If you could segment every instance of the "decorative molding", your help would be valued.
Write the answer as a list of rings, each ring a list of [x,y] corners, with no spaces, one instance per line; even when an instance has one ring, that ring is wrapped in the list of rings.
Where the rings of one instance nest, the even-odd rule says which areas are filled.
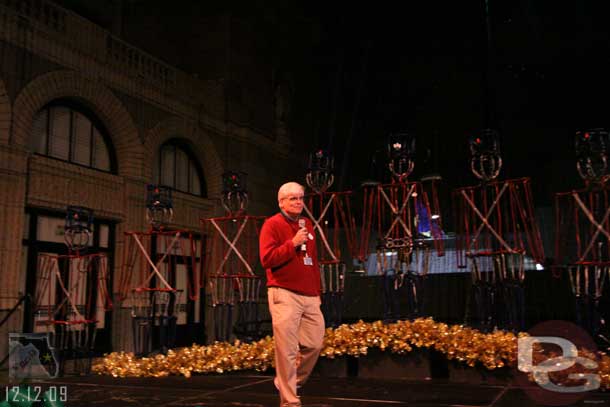
[[[29,180],[27,188],[27,205],[40,207],[51,208],[64,211],[67,205],[81,205],[92,209],[96,216],[121,221],[126,219],[124,196],[124,181],[122,177],[50,158],[36,155],[30,158],[29,173]]]
[[[32,124],[36,113],[49,102],[59,98],[79,98],[85,100],[88,106],[104,123],[109,133],[117,158],[119,174],[134,177],[142,177],[142,162],[144,155],[143,147],[139,139],[137,129],[131,117],[119,99],[106,87],[101,83],[85,77],[76,72],[63,70],[52,72],[39,76],[28,84],[18,95],[14,104],[14,122],[12,138],[13,145],[26,147]]]

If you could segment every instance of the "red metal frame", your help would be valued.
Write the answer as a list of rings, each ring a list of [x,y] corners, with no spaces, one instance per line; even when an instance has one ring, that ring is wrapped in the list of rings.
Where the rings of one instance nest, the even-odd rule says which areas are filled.
[[[374,184],[364,186],[363,217],[359,243],[354,253],[356,258],[363,263],[368,255],[370,236],[375,224],[377,235],[386,239],[415,242],[418,237],[417,217],[418,213],[418,203],[422,204],[430,217],[432,237],[437,255],[443,255],[444,249],[442,240],[440,224],[433,228],[431,214],[440,214],[440,209],[438,203],[438,196],[435,184],[431,184],[432,203],[429,196],[420,182],[410,182],[406,181],[386,184]]]
[[[134,292],[151,291],[176,291],[167,280],[173,281],[177,261],[177,257],[182,257],[184,263],[191,266],[192,273],[187,279],[187,287],[189,298],[194,301],[198,298],[202,282],[200,271],[197,266],[195,241],[192,232],[185,230],[151,230],[144,232],[128,231],[124,233],[126,241],[123,252],[123,261],[118,278],[118,297],[121,302]],[[150,259],[153,237],[156,238],[158,248],[160,239],[164,244],[164,252],[156,262]],[[163,273],[159,272],[159,267],[163,267]]]
[[[107,257],[104,253],[86,254],[75,254],[61,255],[41,253],[38,258],[38,281],[40,285],[37,288],[35,298],[35,307],[39,309],[43,304],[42,293],[46,290],[51,279],[51,273],[55,273],[57,285],[59,284],[65,296],[64,300],[57,306],[55,298],[51,297],[53,290],[48,289],[47,308],[47,324],[65,324],[70,325],[84,323],[93,323],[98,321],[93,319],[63,320],[55,320],[54,316],[60,307],[66,304],[76,310],[75,299],[82,296],[82,289],[86,289],[85,298],[85,310],[90,310],[93,302],[97,301],[98,296],[102,296],[104,311],[110,310],[113,306],[108,285]],[[67,260],[68,274],[70,276],[73,263],[84,263],[87,269],[82,272],[90,273],[96,260],[99,266],[97,280],[97,291],[93,293],[93,285],[84,281],[86,287],[82,287],[82,281],[75,282],[68,280],[68,285],[65,284],[59,264]],[[83,316],[80,312],[76,311],[75,314]]]
[[[544,253],[540,233],[535,218],[530,182],[529,178],[513,179],[487,182],[480,185],[460,188],[453,191],[453,200],[456,211],[457,253],[458,267],[466,267],[466,257],[481,257],[505,254],[530,254],[537,263],[544,263]]]
[[[262,216],[241,215],[237,216],[213,217],[200,220],[204,234],[210,243],[203,262],[204,276],[223,275],[235,276],[240,275],[254,276],[254,267],[258,260],[258,238],[262,224],[266,217]]]
[[[555,248],[555,260],[560,265],[577,265],[606,267],[610,265],[610,238],[610,187],[604,184],[590,187],[590,188],[559,193],[555,194],[555,229],[556,233]],[[599,238],[606,239],[605,252],[601,247],[595,248],[595,241]]]
[[[259,260],[258,247],[258,239],[265,216],[240,215],[236,216],[213,217],[200,220],[204,234],[210,242],[202,264],[202,274],[213,295],[212,305],[222,304],[226,303],[224,296],[226,290],[238,291],[239,295],[243,295],[243,279],[261,279],[255,272],[255,267]],[[222,281],[223,287],[228,279],[231,285],[222,289],[222,298],[218,299],[218,282]]]
[[[342,254],[340,245],[341,229],[343,229],[349,252],[352,253],[355,251],[354,244],[355,239],[354,232],[354,220],[352,216],[350,199],[352,191],[344,191],[342,192],[329,192],[308,194],[305,198],[304,214],[312,221],[315,230],[318,236],[318,256],[320,264],[336,264],[341,262]]]

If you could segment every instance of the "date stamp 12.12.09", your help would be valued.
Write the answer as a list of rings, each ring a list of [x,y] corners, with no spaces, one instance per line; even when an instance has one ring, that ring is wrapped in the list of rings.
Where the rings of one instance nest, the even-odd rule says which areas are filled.
[[[31,405],[35,404],[47,407],[60,405],[68,400],[68,387],[66,386],[49,385],[45,386],[37,385],[16,385],[14,386],[6,386],[4,401],[1,405],[16,406]]]

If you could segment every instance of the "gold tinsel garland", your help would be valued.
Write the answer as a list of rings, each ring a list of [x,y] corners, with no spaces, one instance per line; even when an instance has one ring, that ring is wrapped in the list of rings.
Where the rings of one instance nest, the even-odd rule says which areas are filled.
[[[342,325],[335,329],[327,328],[321,356],[329,358],[346,355],[358,357],[367,354],[369,348],[378,348],[383,351],[388,350],[397,354],[407,354],[414,347],[432,348],[444,354],[450,360],[454,359],[473,367],[478,363],[490,370],[507,366],[515,367],[517,359],[517,338],[527,333],[516,334],[498,330],[488,334],[462,325],[449,325],[436,322],[431,318],[420,318],[413,321],[400,321],[388,324],[378,321],[371,323],[360,321],[354,324]],[[120,377],[133,376],[150,376],[159,377],[171,375],[182,375],[189,378],[192,373],[221,373],[240,370],[251,370],[264,371],[274,365],[273,339],[269,336],[256,342],[244,343],[237,341],[232,344],[217,342],[211,345],[203,346],[194,344],[190,347],[167,351],[168,355],[157,355],[153,357],[135,358],[133,353],[115,352],[106,356],[92,367],[94,372]],[[610,356],[601,353],[595,354],[585,351],[579,351],[586,357],[597,360],[602,389],[610,389]],[[552,379],[568,383],[567,375],[576,368],[571,368],[561,372],[551,373]],[[540,351],[534,357],[534,362],[549,358]]]

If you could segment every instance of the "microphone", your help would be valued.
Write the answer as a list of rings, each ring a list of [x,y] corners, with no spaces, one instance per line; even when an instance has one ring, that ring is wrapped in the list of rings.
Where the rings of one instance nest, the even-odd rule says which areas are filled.
[[[304,218],[300,218],[298,221],[299,228],[304,228],[306,227],[306,223]],[[306,251],[306,245],[304,242],[301,246],[301,251]]]

